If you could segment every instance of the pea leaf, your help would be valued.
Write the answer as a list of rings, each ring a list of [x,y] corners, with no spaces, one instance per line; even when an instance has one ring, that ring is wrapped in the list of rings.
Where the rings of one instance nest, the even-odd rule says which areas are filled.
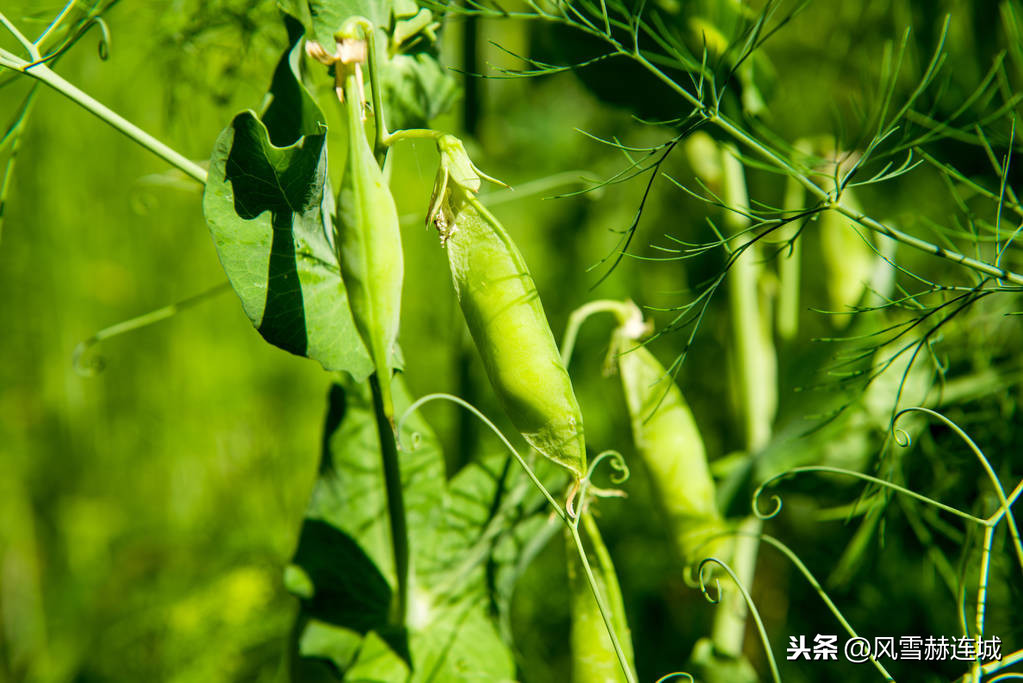
[[[222,264],[252,324],[268,342],[293,353],[319,361],[327,370],[346,371],[363,380],[372,370],[371,360],[356,329],[332,244],[334,203],[326,168],[326,142],[322,114],[297,77],[301,28],[295,21],[288,22],[292,45],[279,62],[271,87],[272,101],[261,121],[252,111],[241,112],[220,135],[214,148],[203,203],[204,213]]]
[[[504,457],[494,457],[466,466],[450,482],[445,481],[443,457],[431,428],[419,415],[413,415],[401,426],[402,472],[412,571],[408,631],[399,633],[386,622],[395,583],[381,460],[370,395],[366,387],[350,381],[331,389],[320,470],[292,566],[287,571],[286,585],[302,602],[296,634],[293,680],[306,680],[316,671],[332,670],[332,676],[323,680],[394,680],[401,661],[411,672],[411,681],[510,680],[515,670],[510,649],[501,638],[491,607],[503,603],[510,593],[509,578],[523,567],[514,550],[529,542],[521,530],[535,530],[545,515],[526,477]],[[392,386],[396,408],[400,414],[411,401],[399,375]]]
[[[392,129],[423,127],[433,118],[449,109],[454,103],[459,91],[455,80],[439,62],[433,38],[424,31],[398,45],[390,45],[399,22],[407,22],[414,11],[415,4],[407,0],[279,0],[279,6],[295,20],[304,24],[307,34],[329,50],[333,48],[335,32],[352,16],[361,16],[371,21],[376,28],[376,55],[387,125]]]
[[[382,91],[386,108],[388,125],[394,129],[424,127],[434,118],[447,111],[454,103],[460,92],[455,81],[430,52],[421,51],[416,53],[396,55],[387,62],[387,68],[381,72]]]

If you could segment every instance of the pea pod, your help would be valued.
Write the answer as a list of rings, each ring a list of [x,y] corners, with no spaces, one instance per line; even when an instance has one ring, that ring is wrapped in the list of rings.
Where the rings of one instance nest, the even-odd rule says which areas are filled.
[[[468,327],[492,385],[506,413],[528,443],[546,457],[570,470],[579,479],[585,474],[586,461],[582,419],[571,381],[557,348],[534,283],[521,254],[496,218],[479,203],[474,192],[479,186],[478,169],[468,160],[460,142],[448,135],[441,139],[442,160],[429,217],[439,230],[446,249],[456,293]]]
[[[394,362],[394,347],[398,331],[403,273],[403,262],[399,223],[395,202],[367,139],[363,126],[361,78],[355,64],[338,63],[335,68],[344,70],[343,85],[348,133],[348,147],[344,172],[339,192],[335,241],[344,282],[347,289],[356,326],[372,357],[383,396],[385,410],[393,418],[390,395],[390,377]]]
[[[723,522],[715,503],[715,487],[708,468],[703,441],[692,414],[678,386],[671,379],[661,364],[646,347],[636,341],[644,326],[633,324],[637,316],[641,322],[643,314],[632,304],[633,319],[624,322],[615,333],[614,346],[617,350],[618,367],[630,418],[636,449],[650,473],[654,488],[671,525],[681,555],[687,561],[694,561],[698,555],[719,554],[722,548],[716,544],[707,547],[708,540],[723,529]]]

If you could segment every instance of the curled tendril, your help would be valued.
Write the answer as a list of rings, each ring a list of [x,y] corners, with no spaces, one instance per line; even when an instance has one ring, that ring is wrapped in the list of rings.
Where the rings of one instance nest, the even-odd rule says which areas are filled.
[[[111,33],[108,25],[102,17],[96,16],[90,18],[83,22],[74,35],[67,40],[55,50],[28,64],[25,69],[52,61],[69,50],[94,26],[98,27],[101,33],[100,41],[97,46],[99,58],[103,61],[107,61],[110,55]]]
[[[1023,570],[1023,540],[1011,512],[1011,504],[1007,498],[1003,487],[988,458],[972,439],[958,424],[941,413],[925,407],[917,406],[904,409],[895,415],[892,421],[893,426],[903,415],[912,412],[919,412],[941,421],[957,435],[976,457],[989,479],[1000,503],[1000,509],[991,519],[982,522],[990,527],[996,524],[1002,519],[1006,519],[1015,552],[1021,568]]]
[[[695,678],[690,674],[686,672],[673,672],[659,678],[655,683],[666,683],[671,680],[677,677],[686,677],[691,683],[695,683]]]
[[[762,519],[770,518],[780,510],[780,499],[775,501],[777,509],[772,514],[765,517],[758,511],[757,502],[764,489],[779,479],[798,474],[811,472],[842,475],[852,477],[908,496],[962,518],[982,525],[989,526],[990,522],[950,506],[889,481],[848,469],[826,466],[799,466],[770,478],[759,486],[754,494],[752,502],[753,512]],[[1007,504],[1002,507],[1008,509]]]
[[[903,448],[907,448],[912,445],[912,438],[908,431],[902,428],[896,428],[893,421],[892,432],[894,442],[899,446]]]
[[[600,453],[591,463],[585,476],[573,483],[566,500],[566,512],[571,520],[576,520],[585,508],[590,494],[600,497],[625,497],[624,492],[598,488],[592,485],[592,477],[599,465],[606,460],[613,471],[610,476],[611,482],[617,485],[624,482],[630,477],[630,470],[624,458],[618,451],[607,450]],[[578,508],[573,504],[576,494],[580,495]]]
[[[720,580],[715,577],[715,587],[718,594],[712,599],[706,584],[704,573],[705,568],[710,564],[715,564],[728,574],[741,594],[744,601],[756,625],[774,681],[780,683],[780,675],[762,619],[748,591],[742,584],[732,569],[722,561],[712,557],[702,561],[699,566],[700,588],[703,593],[712,604],[716,604],[720,601],[721,595]]]
[[[762,520],[768,520],[778,515],[783,507],[782,498],[777,494],[771,494],[769,499],[774,508],[767,512],[763,512],[760,508],[760,500],[766,488],[773,485],[777,481],[789,475],[789,472],[784,472],[766,480],[757,487],[752,497],[751,504],[752,511],[755,516]]]
[[[574,501],[581,488],[580,481],[577,480],[572,482],[571,488],[570,488],[566,497],[565,510],[569,519],[574,521],[577,520],[581,511],[582,505],[580,505],[580,510],[577,512],[574,505]]]
[[[84,25],[81,32],[83,34],[93,25],[98,26],[101,32],[101,38],[97,46],[99,58],[104,61],[108,60],[110,51],[111,35],[108,25],[102,17],[95,17]]]
[[[611,450],[607,450],[600,453],[592,462],[588,470],[585,480],[590,481],[598,465],[602,462],[606,460],[613,471],[610,477],[611,481],[615,484],[620,484],[625,482],[630,476],[631,472],[623,456],[617,451]]]
[[[722,590],[719,577],[713,576],[715,593],[711,595],[708,585],[707,578],[704,574],[705,568],[712,563],[720,566],[730,573],[731,571],[723,561],[713,558],[707,558],[700,562],[697,571],[699,582],[699,588],[710,604],[718,604],[722,596]]]

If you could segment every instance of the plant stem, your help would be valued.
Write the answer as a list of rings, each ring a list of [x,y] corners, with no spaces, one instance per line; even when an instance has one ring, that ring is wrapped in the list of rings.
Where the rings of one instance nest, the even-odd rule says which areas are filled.
[[[724,595],[715,617],[712,629],[712,640],[716,649],[720,654],[739,659],[742,655],[748,612],[748,608],[741,594],[737,592],[731,592]],[[763,522],[755,516],[750,516],[743,521],[739,528],[739,534],[736,538],[731,565],[734,569],[737,584],[751,591],[754,577]]]
[[[794,340],[798,331],[801,264],[801,250],[802,242],[797,233],[799,225],[789,225],[779,238],[790,240],[787,249],[780,254],[778,266],[779,286],[776,317],[776,327],[779,337],[787,341]],[[804,190],[794,179],[788,178],[784,198],[784,210],[789,211],[797,211],[803,206]]]
[[[606,312],[614,314],[619,325],[624,323],[636,308],[621,301],[613,300],[595,300],[582,305],[571,313],[562,339],[561,350],[562,360],[566,367],[570,364],[579,329],[584,321],[596,313]]]
[[[111,110],[60,76],[43,64],[38,64],[27,69],[23,72],[38,79],[56,90],[95,115],[125,135],[199,182],[205,184],[208,172],[200,166]]]
[[[723,220],[730,234],[740,234],[732,243],[732,253],[745,246],[744,252],[738,255],[731,267],[728,276],[728,290],[731,314],[732,340],[737,372],[740,383],[740,407],[744,422],[747,452],[751,455],[763,448],[769,439],[776,401],[776,387],[777,383],[773,345],[766,331],[770,316],[765,315],[760,306],[759,281],[762,268],[758,261],[757,245],[749,243],[753,237],[746,232],[750,222],[744,214],[732,210],[725,213]],[[742,165],[733,146],[722,147],[723,191],[725,204],[744,213],[749,210],[749,202]]]
[[[1005,269],[942,247],[907,234],[867,216],[852,208],[845,206],[839,202],[832,205],[832,208],[867,228],[884,235],[922,251],[956,262],[971,269],[1017,285],[1023,285],[1023,275]]]
[[[376,423],[381,446],[382,461],[396,577],[396,595],[392,607],[392,619],[395,624],[402,625],[406,623],[408,599],[409,565],[409,554],[408,535],[395,428],[384,407],[384,400],[380,385],[380,378],[374,374],[370,379]]]
[[[205,184],[207,176],[206,170],[133,124],[66,80],[43,63],[37,61],[28,62],[5,50],[0,50],[0,65],[32,77],[51,87],[107,123],[120,132],[199,182]],[[32,56],[38,59],[38,53],[33,52]],[[4,19],[0,13],[0,20]]]
[[[978,580],[978,591],[976,611],[976,628],[975,637],[979,639],[983,638],[984,630],[984,625],[991,551],[995,529],[994,525],[985,527],[981,558],[981,565]],[[975,683],[980,683],[981,678],[980,660],[978,656],[974,663],[973,671]]]
[[[723,219],[731,234],[741,235],[734,241],[732,251],[746,247],[731,266],[728,285],[732,331],[732,343],[740,390],[740,408],[745,427],[747,457],[751,457],[765,446],[770,438],[777,397],[777,375],[775,353],[769,331],[770,317],[760,306],[759,282],[761,267],[757,262],[756,244],[749,244],[752,237],[745,233],[750,221],[744,213],[727,210]],[[748,609],[741,595],[734,591],[723,596],[713,624],[712,640],[719,653],[736,658],[742,655]],[[733,560],[737,583],[748,590],[752,588],[763,521],[754,516],[746,519],[741,526],[742,534],[736,539]],[[724,198],[726,205],[743,212],[750,210],[742,162],[733,146],[726,146],[721,148]]]
[[[787,174],[819,200],[832,203],[830,194],[811,180],[807,174],[801,171],[779,154],[747,133],[719,111],[707,107],[704,102],[647,59],[640,50],[627,48],[618,41],[605,34],[591,28],[572,24],[576,28],[607,42],[621,54],[636,61],[699,112],[701,117]],[[951,260],[969,268],[1018,285],[1023,285],[1023,274],[1013,272],[941,247],[903,232],[835,202],[831,207],[872,230],[927,253]]]

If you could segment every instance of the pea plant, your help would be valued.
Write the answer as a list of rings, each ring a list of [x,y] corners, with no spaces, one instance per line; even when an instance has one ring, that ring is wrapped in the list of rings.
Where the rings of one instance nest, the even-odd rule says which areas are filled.
[[[568,660],[572,681],[930,680],[1019,678],[1023,639],[1012,606],[1020,604],[1023,545],[1012,508],[1023,492],[1019,454],[1019,295],[1023,287],[1023,208],[1014,192],[1015,114],[1023,102],[1023,7],[1015,0],[999,2],[995,32],[1006,47],[981,71],[950,68],[952,18],[936,19],[926,54],[907,32],[882,46],[878,81],[853,105],[838,110],[833,130],[803,129],[771,118],[785,80],[772,47],[821,20],[824,3],[714,0],[677,3],[600,0],[450,3],[406,0],[277,0],[286,41],[261,107],[239,112],[218,135],[207,166],[194,162],[59,76],[55,65],[83,37],[98,30],[104,57],[111,38],[103,17],[117,0],[70,1],[34,39],[2,11],[0,21],[16,45],[0,48],[4,83],[34,78],[0,144],[9,152],[0,189],[0,217],[40,83],[54,89],[203,186],[202,210],[227,283],[193,298],[101,331],[76,349],[75,365],[83,369],[96,342],[163,320],[230,287],[256,332],[270,345],[318,363],[331,378],[317,476],[282,583],[299,605],[279,677],[295,681],[545,681],[534,629]],[[469,76],[542,82],[572,73],[589,96],[632,114],[611,136],[591,134],[585,145],[612,150],[619,166],[560,196],[566,203],[638,187],[635,211],[605,239],[591,287],[617,290],[573,300],[560,348],[514,226],[501,224],[487,156],[439,123],[460,99],[456,73],[442,64],[445,30],[477,31],[481,22],[527,32],[530,49],[499,48],[516,66],[463,65]],[[413,143],[434,145],[437,173],[415,222],[434,231],[453,286],[432,295],[456,301],[487,385],[466,396],[409,389],[420,370],[401,350],[431,341],[404,336],[410,254],[394,181]],[[655,639],[629,586],[637,560],[624,540],[633,534],[668,559],[674,592],[706,597],[714,609],[671,597],[686,647],[666,660],[644,642]],[[824,656],[812,636],[831,633],[841,642],[917,635],[953,637],[961,657],[902,658],[870,647],[856,666]],[[462,440],[453,458],[422,408],[448,402],[495,437]],[[561,534],[558,586],[537,588],[529,577]],[[673,269],[673,288],[643,288],[621,275],[632,266]],[[926,560],[894,569],[878,557],[885,544],[915,544]],[[609,430],[586,398],[592,388],[613,399],[624,429]],[[942,609],[894,620],[894,600],[925,601],[944,596]],[[907,596],[865,575],[872,560],[881,572],[898,571]],[[569,618],[553,630],[541,618],[555,601]],[[923,572],[939,587],[913,592],[910,571]],[[840,542],[808,531],[843,520]],[[858,18],[865,26],[880,23],[878,10],[866,6]],[[983,411],[1000,415],[1002,429],[984,427]],[[912,20],[924,2],[897,3]],[[886,206],[883,191],[908,198]]]

